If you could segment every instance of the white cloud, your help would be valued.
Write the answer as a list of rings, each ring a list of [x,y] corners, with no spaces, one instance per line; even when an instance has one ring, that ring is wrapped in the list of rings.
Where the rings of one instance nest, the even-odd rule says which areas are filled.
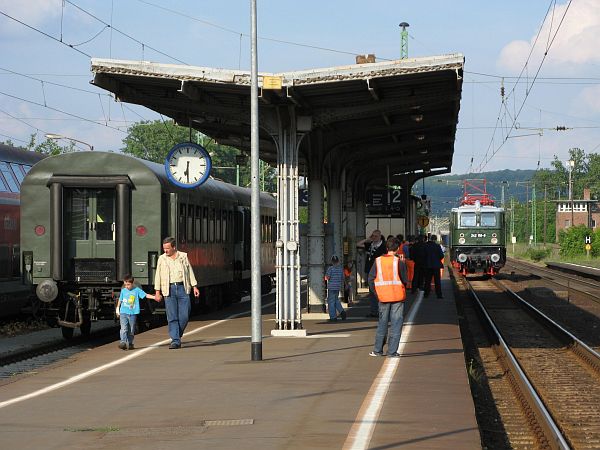
[[[581,90],[577,100],[574,104],[577,105],[577,110],[584,112],[590,113],[600,113],[600,86],[593,86],[591,87],[587,87]]]
[[[62,0],[26,0],[22,1],[8,0],[0,0],[0,10],[14,18],[32,26],[37,27],[49,20],[61,16]],[[3,26],[4,32],[20,30],[24,30],[23,26],[12,20],[5,17],[3,19]]]
[[[572,2],[567,12],[564,20],[548,53],[544,66],[582,65],[587,63],[600,61],[600,54],[598,50],[600,31],[600,2],[596,0],[578,0]],[[499,67],[516,72],[521,70],[534,43],[538,34],[536,29],[529,41],[518,40],[508,43],[501,51],[497,62]],[[567,8],[567,3],[557,6],[553,14],[551,10],[542,27],[529,64],[530,71],[538,67],[548,44],[556,32],[558,26]]]

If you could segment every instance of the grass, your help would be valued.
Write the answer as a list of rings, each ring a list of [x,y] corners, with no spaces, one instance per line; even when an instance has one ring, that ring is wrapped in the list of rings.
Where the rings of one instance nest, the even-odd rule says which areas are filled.
[[[550,254],[539,262],[539,264],[544,264],[551,261],[556,262],[577,264],[591,267],[600,268],[600,258],[596,258],[583,256],[576,258],[567,258],[560,255],[560,247],[556,244],[548,244],[545,246],[542,244],[538,244],[532,248],[539,249],[550,249]],[[513,253],[513,245],[508,243],[507,250],[507,256],[513,258],[526,260],[530,262],[537,262],[532,260],[528,251],[531,247],[526,244],[515,244]]]

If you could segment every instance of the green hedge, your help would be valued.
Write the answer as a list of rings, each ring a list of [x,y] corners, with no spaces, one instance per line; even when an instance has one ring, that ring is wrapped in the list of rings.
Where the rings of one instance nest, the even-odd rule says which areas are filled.
[[[583,225],[578,225],[559,232],[560,255],[564,257],[574,257],[586,255],[585,244],[586,235],[591,237],[591,256],[596,257],[600,256],[600,230],[593,231],[593,230]]]

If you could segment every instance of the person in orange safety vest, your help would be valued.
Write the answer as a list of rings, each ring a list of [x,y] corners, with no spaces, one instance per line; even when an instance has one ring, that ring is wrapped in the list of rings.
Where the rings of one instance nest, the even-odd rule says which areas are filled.
[[[386,241],[387,254],[377,258],[368,276],[369,287],[375,294],[379,303],[379,319],[373,352],[370,352],[370,356],[383,356],[383,348],[388,332],[388,322],[390,322],[389,338],[387,356],[392,357],[399,357],[398,350],[403,322],[403,312],[406,293],[407,272],[405,263],[395,254],[400,244],[397,238],[393,237]]]

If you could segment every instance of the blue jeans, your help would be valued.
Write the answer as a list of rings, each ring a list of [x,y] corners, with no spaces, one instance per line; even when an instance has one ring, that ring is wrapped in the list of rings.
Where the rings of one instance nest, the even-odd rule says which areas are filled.
[[[132,345],[133,343],[135,331],[135,327],[137,315],[135,314],[126,314],[120,313],[120,341],[127,344]]]
[[[388,345],[388,355],[396,353],[399,346],[403,322],[403,314],[404,302],[397,302],[387,303],[379,302],[379,319],[374,348],[374,352],[379,353],[383,353],[383,347],[388,331],[388,320],[390,323],[390,333]]]
[[[379,303],[377,298],[375,294],[371,289],[369,286],[369,298],[370,314],[373,315],[378,315],[379,311]]]
[[[328,289],[327,301],[328,305],[328,310],[330,319],[335,319],[337,315],[337,312],[342,313],[344,310],[339,299],[339,290]]]
[[[169,296],[164,297],[168,323],[168,331],[173,343],[181,345],[181,338],[188,323],[191,309],[191,305],[189,296],[185,291],[185,287],[182,285],[171,284],[169,288]]]

